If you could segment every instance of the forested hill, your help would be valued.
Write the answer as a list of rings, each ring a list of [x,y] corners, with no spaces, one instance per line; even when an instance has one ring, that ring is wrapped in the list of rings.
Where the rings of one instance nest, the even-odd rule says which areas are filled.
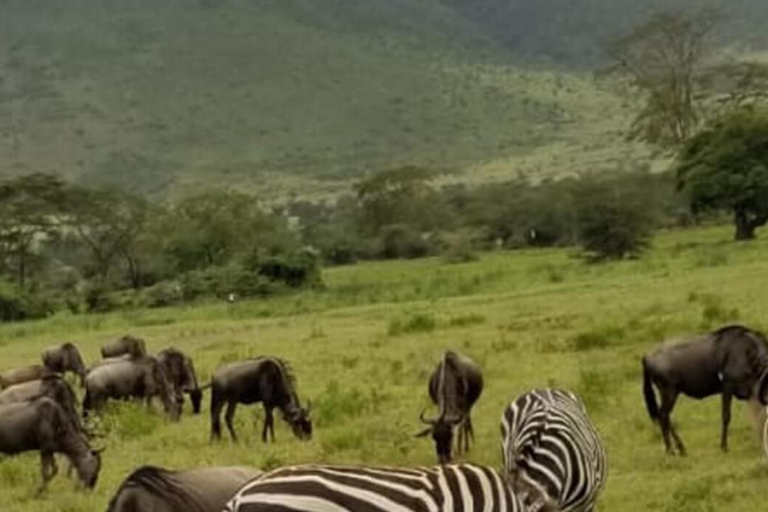
[[[581,77],[546,69],[586,69],[595,59],[597,37],[633,22],[653,1],[621,0],[472,0],[103,0],[5,0],[0,9],[0,174],[53,172],[91,184],[111,184],[149,194],[166,194],[213,183],[271,192],[334,191],[366,171],[408,164],[460,171],[479,180],[492,173],[552,174],[625,162],[628,149],[617,142],[623,116],[619,102]],[[759,42],[768,8],[767,2],[735,0],[723,3],[740,18],[744,43]]]

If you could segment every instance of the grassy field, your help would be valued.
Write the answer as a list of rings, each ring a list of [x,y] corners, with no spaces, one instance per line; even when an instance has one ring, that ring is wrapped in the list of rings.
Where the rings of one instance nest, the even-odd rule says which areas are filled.
[[[77,341],[88,361],[96,358],[100,344],[128,332],[145,338],[153,352],[172,345],[191,352],[203,379],[224,362],[262,354],[284,355],[297,372],[300,398],[314,402],[315,438],[306,444],[293,439],[285,423],[277,422],[277,444],[263,445],[259,439],[261,411],[239,408],[237,422],[243,442],[209,444],[208,415],[186,416],[176,425],[138,408],[125,406],[102,418],[107,433],[104,469],[95,493],[75,492],[73,483],[60,475],[42,500],[32,498],[40,474],[35,454],[0,460],[0,511],[102,511],[122,479],[140,463],[180,468],[211,465],[248,464],[265,468],[306,461],[349,462],[418,465],[434,463],[432,442],[412,437],[420,428],[418,413],[428,403],[426,381],[442,350],[451,347],[473,356],[485,370],[486,388],[473,413],[477,442],[466,459],[499,466],[499,418],[504,405],[519,393],[536,386],[561,385],[582,394],[608,448],[610,468],[608,485],[600,504],[600,511],[709,511],[750,512],[761,509],[768,498],[768,470],[743,404],[736,404],[729,454],[719,453],[719,400],[680,400],[675,416],[691,454],[686,459],[665,456],[659,434],[647,417],[640,392],[640,356],[665,337],[693,333],[736,320],[757,328],[767,328],[762,301],[768,299],[768,241],[734,245],[728,228],[709,228],[659,235],[651,252],[643,259],[596,266],[586,265],[567,250],[538,250],[487,254],[478,262],[457,265],[435,260],[367,264],[329,270],[326,274],[327,289],[273,300],[93,316],[60,316],[42,322],[0,325],[0,368],[37,362],[42,347],[65,340]]]

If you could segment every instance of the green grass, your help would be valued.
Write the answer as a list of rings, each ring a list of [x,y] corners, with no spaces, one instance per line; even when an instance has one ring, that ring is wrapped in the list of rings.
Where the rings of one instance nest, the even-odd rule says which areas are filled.
[[[208,416],[186,416],[176,425],[136,407],[114,407],[103,419],[105,465],[99,485],[94,494],[78,493],[64,476],[59,476],[43,500],[32,498],[39,473],[35,454],[0,459],[0,511],[101,511],[125,475],[141,463],[175,467],[246,464],[269,468],[291,463],[320,461],[420,465],[435,462],[431,442],[412,437],[420,429],[419,410],[430,406],[426,382],[442,351],[449,347],[467,353],[482,365],[487,386],[473,413],[477,442],[466,459],[499,466],[499,418],[505,404],[519,393],[536,386],[561,385],[582,394],[609,452],[609,482],[598,509],[605,512],[694,511],[751,512],[765,507],[768,469],[742,403],[735,404],[730,454],[719,452],[719,400],[680,399],[674,416],[691,455],[684,459],[665,456],[659,434],[646,415],[640,390],[640,357],[664,338],[692,333],[736,319],[761,330],[768,327],[765,317],[768,241],[734,245],[729,227],[659,234],[651,251],[639,260],[588,266],[565,250],[537,250],[483,254],[479,262],[449,265],[440,259],[367,264],[331,269],[326,274],[327,290],[231,305],[214,303],[181,308],[79,317],[63,315],[39,322],[0,325],[0,359],[2,368],[37,362],[42,348],[58,340],[76,339],[88,361],[96,359],[99,345],[127,331],[145,338],[153,352],[174,344],[192,354],[203,379],[224,362],[261,354],[284,355],[296,369],[300,396],[313,402],[316,427],[313,441],[297,442],[282,421],[276,421],[277,444],[263,445],[259,439],[263,416],[259,409],[240,407],[236,420],[242,442],[209,444]],[[700,265],[702,254],[725,253],[726,264]],[[553,269],[567,278],[551,280]]]

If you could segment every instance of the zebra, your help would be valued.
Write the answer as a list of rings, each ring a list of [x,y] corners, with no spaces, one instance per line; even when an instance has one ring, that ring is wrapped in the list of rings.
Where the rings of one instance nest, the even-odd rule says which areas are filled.
[[[238,491],[227,505],[223,512],[451,512],[474,510],[486,512],[528,512],[501,473],[489,467],[465,463],[444,465],[428,468],[405,468],[378,466],[303,465],[278,469],[251,480]]]
[[[502,448],[505,472],[512,486],[532,512],[591,512],[606,482],[607,464],[605,451],[598,433],[588,417],[585,406],[574,393],[558,389],[541,389],[524,393],[514,400],[503,412],[501,425],[502,437]]]

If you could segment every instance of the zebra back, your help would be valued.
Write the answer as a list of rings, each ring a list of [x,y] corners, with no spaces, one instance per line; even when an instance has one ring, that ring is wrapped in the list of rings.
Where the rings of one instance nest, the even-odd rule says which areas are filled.
[[[543,389],[525,393],[512,402],[505,410],[502,417],[502,446],[505,470],[515,490],[528,505],[535,509],[550,508],[562,511],[587,512],[592,510],[605,483],[607,467],[606,454],[598,433],[588,417],[585,406],[577,396],[567,391],[555,389]]]
[[[466,511],[501,512],[523,512],[522,504],[504,478],[492,468],[470,464],[461,464],[422,468],[403,468],[372,466],[307,465],[283,468],[261,476],[244,485],[229,502],[224,512],[277,512],[282,511],[303,512],[443,512]]]

